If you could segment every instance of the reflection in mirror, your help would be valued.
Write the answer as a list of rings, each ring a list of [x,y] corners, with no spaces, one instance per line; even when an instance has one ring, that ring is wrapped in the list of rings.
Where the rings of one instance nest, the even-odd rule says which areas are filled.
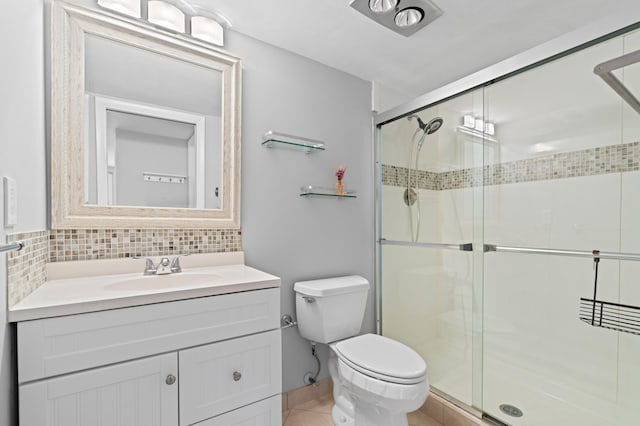
[[[221,117],[222,91],[222,72],[99,36],[85,34],[85,89],[87,105],[87,126],[85,172],[85,200],[87,204],[106,205],[214,209],[220,209],[222,141]]]
[[[186,228],[238,228],[240,224],[240,115],[241,63],[239,59],[196,40],[117,15],[54,0],[52,4],[51,89],[51,228],[152,228],[168,226]]]

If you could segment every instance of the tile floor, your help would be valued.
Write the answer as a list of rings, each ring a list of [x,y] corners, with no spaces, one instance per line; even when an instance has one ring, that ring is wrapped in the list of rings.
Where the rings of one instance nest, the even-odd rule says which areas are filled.
[[[334,426],[331,417],[331,410],[333,403],[333,398],[332,394],[327,394],[316,399],[303,404],[299,405],[292,409],[283,412],[283,426]],[[441,426],[441,423],[439,423],[420,411],[417,411],[409,414],[409,426]]]

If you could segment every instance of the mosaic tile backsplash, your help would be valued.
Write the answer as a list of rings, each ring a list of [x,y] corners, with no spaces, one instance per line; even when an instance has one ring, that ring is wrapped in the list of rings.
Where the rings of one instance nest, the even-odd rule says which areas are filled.
[[[33,232],[7,235],[7,242],[22,241],[26,244],[23,249],[19,251],[7,252],[7,281],[8,285],[7,300],[8,306],[13,306],[44,283],[46,278],[46,273],[45,266],[49,256],[49,231],[37,231]]]
[[[135,256],[150,256],[205,253],[230,252],[241,251],[241,229],[161,229],[90,229],[50,230],[50,262],[104,259],[123,258]]]
[[[242,251],[241,229],[75,229],[73,230],[60,230],[40,231],[7,235],[7,242],[22,241],[26,244],[22,250],[8,253],[7,264],[8,307],[13,306],[30,294],[46,281],[46,263],[54,262],[122,258],[137,256],[151,256]]]
[[[522,160],[438,173],[420,170],[411,172],[412,187],[418,184],[418,188],[433,190],[444,190],[465,188],[482,185],[496,185],[583,176],[634,171],[640,170],[640,142],[613,145]],[[406,187],[408,178],[408,168],[382,164],[382,181],[383,185]]]

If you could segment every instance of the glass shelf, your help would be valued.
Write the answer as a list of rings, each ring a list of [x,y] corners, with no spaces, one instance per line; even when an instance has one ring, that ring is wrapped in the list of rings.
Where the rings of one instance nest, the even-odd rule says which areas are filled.
[[[344,189],[340,195],[335,188],[311,186],[310,185],[300,188],[301,193],[300,194],[301,197],[319,197],[342,198],[356,198],[356,191],[349,189]]]
[[[263,135],[263,140],[262,145],[269,148],[276,147],[280,147],[299,150],[303,151],[308,154],[314,152],[325,151],[325,146],[324,142],[302,137],[275,132],[270,130]]]

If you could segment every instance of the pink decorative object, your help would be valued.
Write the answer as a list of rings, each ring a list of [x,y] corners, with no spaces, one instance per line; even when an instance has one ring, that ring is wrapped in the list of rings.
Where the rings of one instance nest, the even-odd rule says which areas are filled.
[[[344,175],[346,171],[346,167],[342,166],[338,168],[333,168],[336,170],[335,174],[337,178],[338,181],[335,186],[336,194],[339,195],[345,195],[345,191],[344,186],[342,182]]]

